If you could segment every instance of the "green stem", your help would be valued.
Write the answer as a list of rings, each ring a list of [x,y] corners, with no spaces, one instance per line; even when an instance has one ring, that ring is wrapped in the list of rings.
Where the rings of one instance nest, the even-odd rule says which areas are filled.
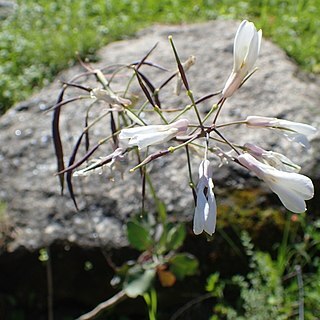
[[[193,94],[191,90],[187,90],[189,91],[187,93],[192,103],[192,107],[193,107],[196,113],[200,126],[203,127],[202,121],[200,115],[199,110],[198,110],[194,99]]]
[[[156,320],[157,306],[157,297],[156,292],[154,288],[153,288],[149,291],[151,292],[146,292],[143,296],[144,299],[147,305],[148,309],[149,320]]]
[[[185,146],[186,146],[193,141],[199,137],[199,135],[196,135],[194,136],[188,140],[183,143],[178,145],[179,146],[173,147],[172,146],[167,149],[172,153],[177,150]]]
[[[163,115],[160,108],[157,106],[154,107],[155,112],[159,115],[166,125],[167,123],[168,125],[168,121],[167,120]]]
[[[169,122],[172,123],[179,119],[183,114],[192,108],[192,105],[187,105],[172,121]]]
[[[203,123],[208,119],[215,110],[217,110],[218,106],[218,104],[214,104],[211,108],[210,110],[204,118],[203,121]]]
[[[217,112],[213,121],[214,126],[215,125],[219,115],[224,103],[226,100],[226,98],[221,98],[221,99],[218,104],[219,108],[218,108]]]
[[[192,191],[193,196],[194,200],[194,203],[196,203],[196,198],[195,185],[193,181],[192,174],[191,162],[190,158],[189,149],[188,145],[185,146],[186,150],[187,158],[188,167],[189,181],[189,185]]]
[[[230,126],[232,125],[245,124],[248,122],[244,120],[240,120],[242,121],[236,121],[223,124],[217,125],[214,127],[218,129],[219,128]]]
[[[125,97],[127,93],[132,82],[136,76],[134,72],[133,74],[129,80],[127,84],[126,88],[124,92],[123,97]]]

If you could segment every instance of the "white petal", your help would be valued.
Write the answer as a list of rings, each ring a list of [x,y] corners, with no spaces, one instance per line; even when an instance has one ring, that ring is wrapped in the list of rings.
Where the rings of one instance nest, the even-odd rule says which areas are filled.
[[[245,19],[240,25],[237,31],[234,42],[234,71],[235,71],[239,70],[246,56],[250,46],[251,41],[254,35],[255,29],[254,24],[247,21]]]
[[[206,199],[203,194],[202,192],[198,194],[197,195],[197,204],[195,210],[193,224],[193,232],[197,235],[202,233],[204,229],[205,221],[204,214],[206,203]]]
[[[159,144],[167,141],[174,137],[178,131],[178,129],[173,128],[164,132],[154,132],[147,134],[143,134],[137,135],[131,138],[130,142],[129,140],[129,145],[135,146],[136,145],[141,149],[142,149],[148,146],[153,145]]]
[[[283,155],[279,153],[271,151],[265,151],[262,155],[262,159],[268,164],[277,169],[281,171],[298,173],[301,169],[301,167],[291,161],[290,159]]]
[[[196,207],[194,218],[193,227],[193,231],[195,235],[197,235],[201,234],[204,230],[204,223],[203,212],[200,212]]]
[[[127,139],[137,135],[143,134],[147,134],[157,132],[162,132],[167,130],[169,128],[165,125],[150,125],[146,126],[140,126],[132,128],[122,129],[119,135],[119,138],[122,139]]]
[[[295,213],[303,212],[307,209],[304,200],[308,200],[312,198],[314,193],[314,188],[311,179],[300,174],[289,172],[284,172],[277,170],[270,166],[259,162],[255,158],[248,154],[243,154],[238,157],[239,162],[249,169],[256,173],[258,177],[266,182],[272,191],[276,193],[286,208]]]
[[[201,179],[204,175],[204,160],[202,161],[201,162],[198,169],[199,179]]]
[[[313,134],[316,133],[317,129],[314,127],[310,125],[304,123],[300,123],[286,120],[278,119],[277,120],[275,123],[276,128],[277,127],[281,127],[289,129],[301,134],[308,136]]]
[[[268,183],[269,186],[272,191],[276,193],[283,204],[287,209],[295,213],[301,213],[306,211],[306,205],[304,199],[294,190],[288,189],[284,186],[280,185],[276,183]]]
[[[246,72],[247,72],[253,68],[255,64],[259,54],[259,45],[260,47],[259,38],[259,34],[255,31],[251,41],[249,50],[247,55],[245,59],[245,64],[246,64],[245,68]]]
[[[213,187],[213,183],[211,188],[209,184],[208,195],[208,209],[209,209],[206,217],[205,218],[205,222],[204,231],[210,235],[211,235],[215,232],[216,222],[217,209],[216,204],[215,197],[212,189]]]
[[[314,187],[311,179],[308,177],[297,173],[283,172],[276,170],[273,174],[273,176],[277,178],[279,184],[283,185],[282,186],[292,190],[302,197],[303,199],[307,200],[311,199],[314,195]]]

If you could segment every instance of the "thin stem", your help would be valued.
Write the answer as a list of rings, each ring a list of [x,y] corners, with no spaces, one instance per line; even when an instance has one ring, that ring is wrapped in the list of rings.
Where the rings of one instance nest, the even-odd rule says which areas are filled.
[[[172,153],[177,150],[185,146],[186,146],[193,141],[199,137],[201,135],[197,134],[199,135],[195,135],[191,138],[183,143],[178,145],[179,146],[173,147],[169,147],[168,150],[169,151]]]
[[[222,97],[218,103],[218,107],[219,106],[218,110],[213,121],[214,126],[215,125],[219,115],[221,111],[223,105],[226,100],[227,99],[223,97],[223,99]]]
[[[196,104],[198,104],[215,96],[221,94],[222,90],[220,90],[220,91],[206,95],[202,97],[197,100],[196,99]]]
[[[208,155],[209,142],[209,138],[210,136],[208,132],[206,134],[206,139],[205,143],[206,141],[205,148],[205,159],[207,159]]]
[[[103,85],[104,89],[108,89],[109,87],[109,83],[105,76],[104,75],[101,70],[97,69],[95,71],[95,75],[98,81]]]
[[[52,267],[51,261],[52,259],[49,245],[46,249],[48,257],[48,259],[46,262],[47,283],[48,295],[47,299],[48,307],[48,320],[54,320],[53,305],[53,286]]]
[[[75,97],[65,100],[62,101],[51,107],[45,111],[45,113],[49,113],[48,112],[56,109],[62,107],[62,106],[75,101],[85,99],[91,99],[93,98],[89,95],[81,95],[76,97]]]
[[[94,309],[87,313],[77,318],[76,320],[91,320],[95,318],[104,311],[108,309],[121,301],[127,298],[127,296],[124,290],[123,290],[119,292],[111,298],[101,303],[94,308]]]
[[[150,292],[151,302],[152,310],[155,320],[156,320],[157,310],[157,294],[155,289],[153,288],[152,287]]]
[[[142,167],[144,168],[141,168],[142,176],[141,197],[141,217],[143,217],[145,212],[145,205],[146,187],[146,177],[147,173],[146,171],[146,167]]]
[[[235,147],[235,146],[230,143],[219,131],[214,128],[213,127],[213,131],[223,139],[239,156],[240,154],[240,153]]]
[[[187,105],[172,121],[169,122],[172,123],[179,119],[183,114],[192,108],[192,105]]]
[[[127,94],[129,89],[132,82],[136,76],[136,75],[137,74],[133,73],[128,82],[124,92],[123,97],[125,98]]]
[[[109,84],[110,84],[118,73],[123,70],[129,68],[128,65],[119,65],[119,67],[115,70],[114,70],[109,78]],[[100,69],[101,71],[106,68],[101,68],[103,69]]]
[[[187,157],[188,168],[189,180],[189,185],[191,188],[194,200],[194,203],[196,203],[197,198],[195,190],[195,185],[193,181],[192,174],[191,161],[190,157],[188,144],[186,145],[185,146]]]
[[[208,119],[215,110],[217,110],[218,106],[218,104],[214,104],[211,108],[210,110],[206,115],[203,120],[203,123]]]
[[[299,292],[299,320],[304,320],[304,294],[303,281],[301,268],[298,264],[295,268],[296,269],[297,277]]]
[[[147,99],[142,105],[138,111],[137,113],[138,117],[144,110],[148,104],[149,102]]]
[[[144,299],[147,305],[148,309],[149,320],[156,320],[157,304],[157,297],[154,288],[153,288],[149,291],[151,292],[146,292],[143,296]]]
[[[222,124],[220,125],[216,125],[215,127],[216,129],[229,126],[234,125],[242,124],[246,124],[248,122],[244,120],[239,120],[241,121],[236,121]]]
[[[192,103],[192,107],[193,107],[196,113],[200,126],[203,127],[203,125],[200,115],[199,110],[198,110],[194,99],[193,94],[191,90],[187,90],[189,91],[187,93]]]
[[[93,126],[102,119],[110,113],[111,110],[112,112],[112,109],[110,109],[95,119],[83,129],[83,133],[85,133]]]
[[[189,309],[195,305],[205,300],[212,298],[212,293],[208,293],[189,301],[189,302],[179,309],[171,316],[170,320],[176,320],[181,316]]]
[[[160,151],[150,155],[137,165],[129,170],[130,172],[134,172],[135,170],[139,169],[147,164],[152,161],[158,158],[166,155],[170,153],[170,150],[163,150],[161,151]]]
[[[167,119],[163,116],[161,109],[156,105],[154,107],[155,112],[159,115],[166,125],[167,123],[168,125],[168,123]]]

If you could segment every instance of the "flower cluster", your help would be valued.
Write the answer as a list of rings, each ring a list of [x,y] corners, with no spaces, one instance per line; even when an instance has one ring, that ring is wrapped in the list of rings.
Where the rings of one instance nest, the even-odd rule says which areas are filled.
[[[233,96],[254,73],[261,46],[262,30],[258,31],[253,23],[243,20],[239,26],[235,36],[233,50],[233,68],[222,90],[205,96],[196,101],[190,89],[186,73],[196,63],[195,56],[191,56],[182,64],[171,36],[169,38],[177,64],[176,70],[156,88],[146,75],[139,70],[142,65],[162,69],[162,67],[147,60],[155,47],[140,61],[116,68],[113,75],[125,69],[133,73],[124,90],[117,92],[111,89],[113,76],[108,79],[101,70],[93,70],[88,67],[87,74],[93,74],[103,87],[87,88],[75,83],[71,85],[89,92],[88,96],[81,97],[107,104],[106,113],[88,124],[88,111],[86,118],[86,126],[79,138],[69,162],[69,167],[65,168],[58,129],[60,107],[67,102],[59,100],[56,106],[53,124],[56,152],[58,159],[58,169],[62,186],[64,180],[62,175],[66,173],[70,193],[75,203],[71,180],[72,176],[82,176],[107,166],[111,171],[117,169],[120,165],[132,150],[138,162],[130,171],[140,169],[157,158],[169,155],[179,149],[187,151],[189,179],[195,203],[193,230],[195,234],[206,233],[211,236],[216,230],[217,208],[214,192],[213,171],[209,154],[221,159],[221,165],[232,163],[240,165],[261,179],[276,194],[287,209],[295,213],[305,212],[306,202],[314,196],[314,188],[311,179],[299,173],[301,168],[282,153],[264,149],[254,143],[236,144],[226,139],[219,129],[225,127],[243,125],[252,130],[266,129],[281,135],[305,148],[310,148],[309,139],[317,130],[311,125],[271,117],[251,115],[244,119],[217,125],[217,121],[226,100]],[[94,124],[110,114],[112,135],[98,142],[82,159],[75,163],[75,157],[84,136],[88,139],[88,132]],[[191,103],[183,108],[162,109],[159,92],[173,80],[176,80],[174,92],[178,96],[184,87]],[[199,167],[198,183],[193,183],[192,163],[189,151],[195,150],[205,153]],[[107,156],[88,162],[88,158],[103,144],[107,141],[111,142],[113,152]],[[146,99],[140,106],[130,95],[130,85],[136,79]],[[204,101],[219,96],[219,100],[203,118],[197,106]],[[149,124],[146,114],[148,106],[159,119],[160,124]],[[139,170],[144,184],[147,170]],[[193,122],[186,115],[189,111],[194,113]],[[155,146],[165,148],[154,152]],[[88,164],[84,168],[80,166],[84,163]],[[175,114],[172,118],[168,114]],[[85,144],[88,149],[89,142]]]

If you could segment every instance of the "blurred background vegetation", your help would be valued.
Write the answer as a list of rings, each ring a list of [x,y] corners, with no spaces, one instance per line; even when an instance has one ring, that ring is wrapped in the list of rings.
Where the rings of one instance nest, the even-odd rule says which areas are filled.
[[[245,0],[241,1],[225,0],[99,0],[92,1],[86,0],[18,0],[11,6],[9,1],[3,1],[0,10],[0,26],[0,114],[9,109],[14,103],[24,99],[33,92],[49,83],[60,70],[74,64],[77,52],[83,57],[95,58],[94,54],[97,49],[112,41],[133,35],[139,29],[156,22],[169,23],[191,23],[219,18],[226,19],[252,19],[258,28],[262,28],[265,36],[270,38],[279,45],[307,71],[316,73],[320,73],[320,52],[319,48],[320,40],[320,0]],[[3,9],[11,9],[8,14],[3,14]]]

